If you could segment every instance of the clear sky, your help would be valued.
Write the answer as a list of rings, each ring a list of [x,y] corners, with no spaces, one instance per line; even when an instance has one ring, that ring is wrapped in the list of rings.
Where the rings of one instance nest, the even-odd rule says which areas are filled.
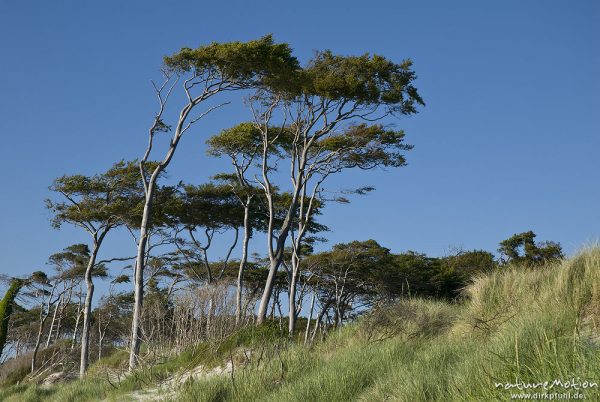
[[[42,268],[49,255],[75,242],[88,241],[80,230],[52,230],[43,202],[53,179],[64,174],[93,174],[107,169],[114,161],[141,157],[155,104],[149,80],[158,78],[162,55],[214,41],[250,40],[272,32],[277,41],[289,42],[304,62],[317,49],[329,48],[340,54],[379,53],[397,61],[410,57],[419,76],[417,85],[427,104],[418,115],[395,122],[415,147],[408,155],[409,166],[395,171],[350,174],[336,181],[336,185],[374,184],[378,191],[351,204],[328,209],[323,219],[331,228],[330,243],[372,238],[396,252],[410,249],[442,256],[450,246],[495,250],[499,241],[519,231],[534,230],[540,240],[559,240],[569,254],[600,235],[600,1],[367,1],[272,1],[46,1],[0,0],[0,137],[2,192],[0,199],[0,272],[18,275]],[[207,135],[247,118],[236,109],[211,116],[186,137],[169,171],[172,179],[199,183],[226,166],[204,156],[202,148]],[[124,239],[110,242],[105,254],[133,252],[133,245]]]

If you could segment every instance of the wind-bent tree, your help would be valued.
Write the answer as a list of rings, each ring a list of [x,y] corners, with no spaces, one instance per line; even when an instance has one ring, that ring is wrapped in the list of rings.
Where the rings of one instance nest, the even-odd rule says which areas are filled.
[[[260,39],[248,42],[214,43],[194,49],[185,48],[173,55],[165,58],[164,83],[160,86],[155,86],[159,107],[148,133],[148,145],[139,165],[144,184],[145,200],[140,227],[134,279],[134,307],[132,323],[132,334],[129,364],[130,370],[137,366],[141,340],[140,326],[143,300],[143,283],[144,257],[148,235],[148,231],[151,227],[151,212],[157,180],[161,172],[169,165],[182,138],[192,125],[215,109],[226,103],[209,106],[207,102],[220,93],[264,86],[278,86],[289,76],[288,72],[297,68],[298,64],[287,44],[275,44],[270,35]],[[153,169],[148,169],[146,163],[153,148],[155,135],[160,132],[170,131],[171,127],[164,122],[163,117],[167,102],[175,86],[182,77],[185,102],[173,126],[174,132],[164,157]],[[196,115],[192,114],[201,106],[207,107]]]
[[[49,264],[53,265],[57,271],[56,278],[59,282],[62,282],[62,290],[58,290],[57,302],[54,307],[54,311],[47,336],[46,347],[50,345],[53,334],[56,340],[60,335],[63,316],[67,307],[71,301],[76,287],[81,285],[81,281],[84,279],[86,268],[90,258],[90,252],[89,247],[85,244],[76,244],[67,247],[61,252],[51,255],[49,259]],[[106,271],[104,267],[95,266],[92,277],[99,277],[106,276]],[[83,309],[77,311],[77,317],[74,330],[73,331],[75,336],[77,330],[79,317]]]
[[[106,172],[89,177],[81,175],[65,176],[56,179],[50,189],[63,196],[64,200],[47,200],[47,206],[53,215],[52,223],[55,228],[59,228],[66,223],[82,228],[91,236],[92,242],[84,274],[84,278],[86,285],[86,294],[83,311],[83,325],[81,339],[80,377],[84,376],[88,366],[89,356],[89,343],[91,324],[91,309],[94,291],[93,274],[94,270],[97,266],[97,257],[105,237],[111,230],[128,222],[131,218],[131,214],[137,212],[142,201],[142,186],[137,167],[136,162],[118,162]]]
[[[535,240],[536,235],[532,230],[514,235],[507,239],[501,242],[498,251],[500,252],[505,263],[511,263],[524,264],[530,266],[540,265],[546,262],[563,258],[562,248],[560,244],[552,241],[547,241],[536,243]]]
[[[46,320],[47,320],[51,306],[57,301],[57,298],[53,300],[54,295],[58,282],[55,278],[48,278],[47,274],[41,271],[37,271],[32,274],[31,283],[34,288],[34,297],[40,301],[38,320],[38,329],[31,357],[31,373],[34,373],[37,367],[37,356],[41,342],[42,337]]]
[[[177,245],[181,255],[191,261],[199,261],[205,267],[205,275],[197,274],[197,280],[201,277],[206,279],[206,283],[210,284],[216,279],[220,279],[223,274],[223,268],[215,274],[209,262],[209,250],[216,234],[232,229],[234,233],[234,238],[225,258],[223,267],[225,267],[238,241],[239,229],[242,225],[242,211],[234,194],[228,185],[211,183],[200,185],[183,185],[173,208],[169,211],[171,220],[176,232],[177,240]],[[183,239],[186,234],[190,241]]]
[[[209,288],[214,282],[222,280],[232,254],[239,240],[239,229],[243,224],[242,210],[236,196],[231,190],[230,186],[223,184],[207,183],[199,186],[191,185],[182,185],[176,205],[171,211],[171,220],[175,229],[176,243],[178,254],[186,265],[190,268],[194,281],[204,283]],[[233,240],[220,266],[216,267],[209,261],[209,250],[213,244],[216,234],[228,233],[232,229],[234,233]],[[214,307],[213,292],[209,289],[210,298],[207,314],[206,331],[210,331]],[[196,266],[202,266],[204,270],[198,270]],[[183,237],[187,235],[188,241]]]
[[[323,182],[331,175],[349,168],[370,169],[379,166],[404,166],[403,152],[411,148],[403,142],[404,132],[390,130],[379,124],[368,125],[363,122],[376,122],[388,116],[410,115],[416,113],[416,106],[425,104],[412,84],[416,77],[409,60],[396,64],[380,56],[336,56],[328,50],[317,54],[306,67],[288,78],[288,86],[268,91],[259,91],[252,99],[251,105],[255,124],[261,132],[262,138],[261,156],[262,162],[260,184],[264,190],[269,206],[270,215],[274,217],[272,200],[273,188],[271,173],[274,168],[269,150],[280,141],[288,156],[292,185],[290,202],[287,215],[277,232],[271,219],[267,235],[270,270],[261,300],[258,313],[258,323],[263,323],[273,288],[273,280],[282,262],[286,245],[294,221],[298,223],[292,243],[293,249],[297,249],[302,240],[312,215],[312,206],[322,191]],[[283,112],[278,124],[275,118],[277,110]],[[298,210],[301,214],[296,221],[293,216]]]
[[[334,245],[332,250],[312,255],[306,258],[306,263],[312,275],[317,279],[318,285],[317,291],[322,308],[316,323],[318,325],[323,316],[330,308],[333,312],[333,322],[335,326],[340,326],[349,316],[358,311],[372,306],[382,298],[387,296],[383,290],[395,270],[393,256],[387,248],[380,246],[375,240],[366,240]]]
[[[9,288],[0,302],[0,357],[2,354],[7,338],[9,321],[12,314],[15,299],[24,284],[23,280],[14,278],[11,281]]]
[[[242,254],[239,265],[236,283],[236,325],[240,323],[242,315],[242,293],[244,285],[244,275],[248,262],[248,252],[249,242],[254,229],[259,229],[260,220],[252,219],[252,215],[257,215],[252,213],[252,209],[256,210],[259,205],[256,201],[261,190],[254,186],[254,181],[246,175],[253,164],[261,146],[261,133],[253,123],[241,123],[240,125],[224,130],[220,133],[211,137],[207,142],[209,147],[208,154],[215,157],[228,156],[235,170],[234,175],[221,174],[214,178],[229,183],[232,192],[237,198],[243,210],[243,229]]]

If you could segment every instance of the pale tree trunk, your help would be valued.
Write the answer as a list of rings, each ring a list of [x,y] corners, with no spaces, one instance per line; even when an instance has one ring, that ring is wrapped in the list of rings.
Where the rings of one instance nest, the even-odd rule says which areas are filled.
[[[145,165],[152,151],[154,135],[165,127],[162,119],[166,104],[174,87],[178,81],[178,77],[173,84],[167,87],[167,85],[171,80],[171,76],[167,76],[163,86],[154,88],[159,102],[159,109],[149,130],[148,144],[144,154],[139,164],[145,192],[145,199],[136,258],[134,280],[134,300],[130,346],[129,371],[133,370],[139,363],[139,355],[141,344],[141,322],[143,303],[143,274],[145,266],[145,255],[149,232],[151,225],[151,212],[156,184],[159,176],[169,165],[175,153],[180,140],[185,132],[196,122],[212,111],[227,103],[212,106],[195,118],[188,118],[193,109],[204,101],[221,92],[228,89],[229,83],[217,80],[213,74],[203,78],[196,75],[184,82],[184,90],[188,100],[187,104],[181,109],[175,127],[173,136],[163,160],[159,162],[149,178],[146,176]],[[191,95],[192,88],[202,82],[205,84],[202,93],[196,96]]]
[[[209,296],[207,314],[206,331],[207,339],[211,339],[212,323],[212,318],[214,309],[213,298],[214,297],[213,293],[210,289],[210,286],[209,288]]]
[[[164,159],[159,163],[148,180],[144,166],[152,149],[154,132],[163,124],[161,119],[166,99],[161,98],[159,92],[160,110],[155,119],[153,125],[150,129],[148,146],[140,163],[140,169],[145,191],[145,200],[136,257],[134,277],[134,300],[130,346],[129,371],[133,370],[139,363],[139,355],[141,344],[141,323],[143,303],[144,284],[143,277],[145,265],[146,250],[151,224],[151,215],[156,185],[159,176],[169,164],[175,152],[182,135],[190,126],[192,122],[183,127],[190,112],[202,99],[198,98],[187,104],[181,111],[175,131]]]
[[[301,188],[300,183],[297,179],[295,182],[292,199],[279,233],[275,244],[273,244],[274,235],[275,211],[273,197],[273,189],[268,175],[269,167],[268,165],[270,141],[269,136],[269,123],[271,118],[271,114],[278,101],[276,100],[264,115],[264,126],[257,125],[261,128],[263,138],[262,161],[262,174],[263,182],[261,183],[267,199],[269,215],[269,219],[267,231],[267,247],[270,264],[269,272],[266,280],[257,315],[257,325],[261,325],[265,320],[267,315],[268,307],[272,294],[277,272],[283,260],[285,244],[293,221],[292,219],[296,211],[297,203]]]
[[[143,303],[143,288],[144,284],[143,277],[143,271],[145,259],[145,250],[148,238],[148,226],[150,218],[150,213],[152,202],[153,191],[154,185],[149,187],[143,214],[142,223],[140,229],[140,238],[138,244],[136,262],[134,268],[134,300],[131,337],[130,346],[129,369],[132,370],[138,365],[139,354],[141,345],[141,318]]]
[[[36,366],[37,354],[38,353],[42,335],[43,331],[44,324],[46,319],[46,317],[41,317],[37,336],[32,355],[31,364],[31,372],[32,374],[35,370]]]
[[[290,281],[289,323],[288,331],[290,337],[293,336],[295,329],[298,312],[296,304],[296,297],[297,283],[300,276],[301,251],[302,243],[309,223],[312,218],[314,203],[319,187],[324,179],[321,179],[315,186],[307,204],[307,190],[306,185],[303,186],[299,204],[299,212],[297,228],[298,232],[296,238],[292,231],[292,244],[293,248],[292,259],[292,269]],[[304,287],[301,293],[301,298],[303,296]]]
[[[294,186],[291,200],[275,244],[275,249],[273,246],[273,234],[275,214],[272,197],[272,187],[268,177],[268,169],[267,165],[268,155],[268,128],[263,134],[263,153],[262,174],[264,183],[262,183],[263,188],[267,197],[269,209],[269,224],[267,232],[268,250],[270,261],[270,268],[261,300],[258,313],[258,324],[261,325],[265,318],[269,301],[271,297],[275,279],[278,270],[283,260],[285,245],[293,223],[293,219],[296,214],[299,204],[300,206],[300,212],[304,214],[304,202],[306,195],[306,168],[308,153],[313,140],[309,140],[309,145],[304,146],[297,156],[297,167],[292,168],[292,172],[297,169],[296,173],[292,175]],[[299,235],[298,244],[300,244],[305,229],[301,229]],[[305,228],[307,222],[303,220],[301,215],[300,224]],[[322,180],[315,187],[315,192],[322,181]],[[311,206],[314,198],[314,191],[311,201]],[[306,216],[311,216],[309,212]]]
[[[76,321],[75,323],[72,337],[71,350],[74,349],[75,344],[76,344],[78,328],[79,328],[79,324],[82,312],[82,292],[81,285],[80,283],[79,295],[79,299],[78,304]]]
[[[61,332],[64,315],[66,309],[71,302],[72,298],[73,286],[74,288],[73,280],[71,280],[69,286],[69,292],[62,304],[59,314],[56,331],[55,332],[55,341],[58,341]]]
[[[103,337],[101,333],[99,333],[98,348],[98,359],[99,361],[102,357],[102,351],[103,341]],[[100,330],[99,332],[101,332]]]
[[[316,295],[315,296],[315,291],[313,290],[310,307],[308,321],[307,319],[307,324],[305,332],[304,340],[304,344],[307,344],[309,335],[309,331],[313,313]]]
[[[287,226],[279,237],[277,243],[277,251],[271,259],[270,257],[270,267],[261,299],[257,315],[257,325],[263,324],[266,318],[268,307],[273,291],[277,271],[283,260],[284,254],[285,241],[287,240],[290,224],[287,224]]]
[[[267,232],[268,250],[270,261],[270,267],[258,312],[258,325],[264,321],[271,296],[275,277],[282,262],[284,249],[293,219],[296,215],[299,202],[303,202],[308,183],[317,173],[321,177],[314,189],[312,198],[320,185],[332,171],[319,172],[321,168],[326,167],[331,162],[332,158],[323,157],[319,163],[315,161],[311,153],[319,148],[319,140],[331,132],[342,122],[353,117],[354,109],[350,102],[344,101],[338,105],[326,105],[327,101],[321,98],[321,103],[318,107],[320,111],[316,112],[310,100],[305,99],[299,109],[291,113],[287,111],[289,116],[295,114],[288,126],[296,126],[292,147],[290,178],[293,184],[292,197],[286,216],[277,237],[276,247],[273,247],[273,231],[274,213],[272,197],[273,189],[269,179],[269,148],[273,139],[269,137],[271,129],[270,122],[274,109],[279,105],[281,98],[275,97],[261,114],[254,113],[255,124],[260,129],[262,136],[262,182],[260,182],[269,203],[269,226]],[[320,119],[324,125],[311,134],[311,130],[315,128]],[[300,223],[305,225],[309,222],[301,219]],[[350,110],[343,109],[348,104]],[[304,212],[302,206],[299,211]]]
[[[48,316],[51,305],[51,300],[54,294],[56,283],[52,285],[51,290],[46,306],[42,303],[40,308],[39,325],[37,336],[32,355],[31,364],[31,373],[35,372],[36,366],[37,355],[40,346],[43,333],[44,325]]]
[[[242,316],[242,303],[243,281],[244,272],[247,264],[248,254],[248,246],[250,238],[250,232],[251,230],[249,220],[249,212],[251,197],[247,197],[244,209],[244,235],[242,247],[242,255],[238,272],[236,294],[236,326],[240,324]]]
[[[62,303],[62,294],[61,294],[58,299],[57,303],[55,306],[54,311],[50,325],[50,327],[46,341],[45,348],[48,348],[50,344],[54,328],[54,327],[57,317],[58,310]]]
[[[103,327],[101,324],[100,317],[98,319],[98,360],[102,359],[102,355],[103,341],[105,337],[107,329],[109,326],[111,322],[112,316],[113,315],[109,313],[106,319],[106,322]]]
[[[80,368],[79,373],[80,378],[84,377],[89,364],[89,343],[91,328],[91,312],[94,290],[93,275],[93,271],[100,246],[108,230],[105,228],[98,238],[94,237],[94,243],[92,252],[85,271],[86,294],[83,311],[83,324],[81,338]]]
[[[315,325],[313,332],[311,336],[311,343],[314,342],[317,332],[321,324],[323,318],[326,313],[328,308],[329,308],[331,301],[328,301],[323,307],[316,320]]]
[[[276,293],[275,300],[278,311],[279,317],[279,327],[280,331],[283,331],[283,315],[281,307],[280,298],[280,293],[279,289]]]
[[[296,325],[297,314],[296,309],[296,296],[297,274],[297,270],[295,266],[294,258],[292,258],[292,271],[290,284],[289,289],[289,309],[288,332],[289,336],[292,337],[294,333]]]

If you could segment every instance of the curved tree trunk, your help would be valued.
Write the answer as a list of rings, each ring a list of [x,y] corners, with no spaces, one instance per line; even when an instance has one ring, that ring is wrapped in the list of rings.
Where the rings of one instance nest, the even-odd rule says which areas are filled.
[[[309,333],[310,329],[310,326],[312,319],[316,295],[314,289],[313,291],[311,301],[310,309],[306,327],[305,331],[304,342],[305,346],[308,342]]]
[[[75,323],[72,336],[71,345],[71,350],[74,349],[76,342],[77,338],[77,334],[81,317],[82,309],[82,290],[81,285],[80,283],[78,299],[79,298],[77,309],[77,314]]]
[[[86,290],[86,294],[83,311],[83,323],[81,339],[80,369],[79,373],[80,379],[84,377],[89,364],[89,342],[91,326],[91,310],[94,291],[93,276],[93,268],[94,268],[98,252],[103,239],[108,230],[104,230],[98,239],[94,239],[93,249],[89,259],[85,274]]]
[[[296,309],[296,304],[297,272],[297,268],[293,265],[289,291],[289,310],[288,329],[288,333],[291,338],[295,332],[297,314]]]
[[[44,326],[50,310],[51,304],[51,300],[54,294],[56,283],[51,286],[50,294],[47,301],[45,307],[43,301],[41,305],[40,310],[39,323],[38,332],[32,355],[31,362],[31,374],[36,370],[37,355],[40,346],[43,333]]]
[[[242,317],[242,302],[243,280],[244,272],[247,264],[248,254],[248,247],[250,236],[249,210],[251,197],[248,197],[246,203],[244,207],[244,235],[242,247],[242,256],[240,263],[237,280],[236,297],[236,325],[240,324]]]
[[[260,304],[257,315],[257,325],[263,324],[266,318],[269,303],[271,299],[275,282],[275,278],[278,270],[283,260],[285,243],[289,230],[289,224],[284,233],[280,235],[277,244],[277,251],[274,258],[271,258],[270,267]]]
[[[165,100],[161,100],[161,110],[155,118],[153,125],[150,129],[148,146],[143,157],[140,162],[140,170],[145,190],[145,198],[136,257],[134,277],[134,300],[130,346],[129,371],[133,370],[138,364],[141,341],[141,319],[143,304],[143,273],[145,266],[146,250],[151,224],[151,214],[157,180],[160,175],[169,164],[173,157],[183,133],[187,130],[193,122],[184,127],[185,123],[190,112],[203,98],[198,96],[181,109],[175,132],[164,158],[156,167],[148,180],[146,176],[144,165],[147,161],[152,149],[154,133],[162,122],[161,118]]]
[[[143,273],[145,257],[145,250],[148,238],[148,229],[150,218],[150,214],[152,203],[154,184],[151,182],[149,186],[140,229],[140,237],[137,250],[136,262],[134,268],[134,300],[130,348],[129,367],[130,371],[138,365],[139,354],[141,345],[141,318],[143,303]]]

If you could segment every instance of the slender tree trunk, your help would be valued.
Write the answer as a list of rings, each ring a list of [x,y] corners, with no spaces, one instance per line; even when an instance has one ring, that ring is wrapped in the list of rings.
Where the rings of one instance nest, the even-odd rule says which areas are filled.
[[[216,89],[206,90],[200,95],[192,98],[190,94],[190,87],[185,87],[185,91],[188,96],[189,102],[181,109],[169,147],[163,159],[156,167],[148,179],[144,167],[152,151],[154,134],[160,130],[164,108],[170,93],[170,89],[163,99],[161,89],[157,89],[160,104],[160,108],[149,131],[148,145],[140,162],[140,172],[144,183],[145,195],[145,200],[140,229],[140,233],[135,266],[134,283],[134,301],[130,347],[129,368],[130,372],[138,365],[141,342],[141,323],[143,303],[143,273],[145,266],[146,245],[148,240],[148,232],[151,227],[151,213],[156,183],[160,175],[169,165],[175,153],[180,140],[189,127],[212,110],[218,108],[224,104],[215,106],[194,119],[188,122],[188,116],[194,107],[224,89],[221,85]]]
[[[59,314],[56,331],[55,332],[55,342],[58,341],[62,327],[62,324],[65,312],[66,309],[71,302],[72,298],[73,286],[73,280],[71,280],[69,287],[69,292],[67,297],[63,299],[63,301]]]
[[[213,300],[213,293],[209,288],[209,298],[207,316],[206,331],[207,339],[210,339],[211,335],[212,327],[212,319],[214,307]]]
[[[276,290],[272,302],[270,318],[271,321],[274,321],[275,317],[276,305],[276,301],[278,297],[277,292]]]
[[[43,333],[44,326],[50,310],[51,302],[52,297],[53,297],[56,284],[52,285],[50,294],[45,307],[42,302],[40,311],[39,322],[39,327],[32,355],[31,364],[31,373],[35,372],[36,366],[37,354],[40,346]]]
[[[101,329],[99,325],[99,332],[98,337],[99,335],[98,344],[98,359],[99,361],[102,357],[102,353],[103,339],[104,337]]]
[[[296,263],[293,262],[292,272],[289,290],[289,312],[288,333],[291,338],[295,332],[297,314],[296,313],[296,296],[297,274]],[[294,260],[294,258],[291,259]]]
[[[144,241],[140,240],[140,244],[138,246],[138,262],[136,262],[134,272],[134,299],[130,348],[129,369],[132,370],[138,365],[138,360],[141,344],[141,318],[143,303],[143,269],[141,265],[144,257],[140,253],[140,249],[142,254],[145,247],[147,234],[144,229],[142,234]]]
[[[301,249],[304,236],[305,235],[309,219],[311,219],[313,203],[319,183],[315,188],[308,204],[308,209],[305,211],[306,195],[306,186],[303,187],[299,205],[298,228],[297,236],[295,239],[292,232],[293,252],[291,260],[292,264],[292,272],[290,280],[289,305],[289,336],[292,337],[295,330],[297,317],[299,310],[296,304],[296,299],[297,283],[300,275]],[[303,293],[304,289],[302,289],[301,298],[303,298]]]
[[[304,344],[307,344],[308,340],[310,326],[312,318],[316,296],[314,290],[313,291],[311,299],[311,302],[307,324],[305,332],[304,340]]]
[[[36,367],[37,353],[38,353],[43,331],[44,324],[47,316],[43,316],[45,317],[41,318],[37,336],[32,355],[31,364],[31,373],[35,372]]]
[[[315,327],[311,336],[311,343],[314,342],[315,337],[320,326],[324,315],[329,307],[331,302],[329,300],[323,307],[317,318],[315,323]]]
[[[250,236],[249,209],[250,207],[251,197],[248,197],[245,204],[244,209],[244,235],[242,247],[242,256],[240,263],[237,280],[236,297],[236,326],[240,324],[241,320],[242,312],[242,301],[243,283],[243,279],[245,268],[247,264],[248,254],[248,247]]]
[[[301,184],[303,171],[305,164],[305,155],[302,160],[296,179],[296,183],[291,202],[280,230],[274,250],[273,249],[273,236],[274,210],[270,194],[267,194],[269,201],[269,227],[267,233],[267,237],[270,261],[270,267],[258,312],[258,325],[262,324],[266,316],[269,302],[271,298],[277,272],[283,260],[284,256],[285,245],[299,204],[299,198],[304,188]],[[265,167],[263,164],[263,176],[266,175]]]
[[[77,335],[78,329],[82,311],[82,291],[81,286],[80,284],[79,300],[78,304],[76,321],[75,323],[72,337],[71,350],[74,349],[75,343],[76,345]]]
[[[140,235],[137,252],[134,274],[134,300],[130,348],[129,369],[132,370],[138,365],[139,354],[141,345],[141,323],[144,291],[143,274],[146,252],[146,248],[149,234],[148,233],[150,222],[150,217],[153,200],[155,182],[158,176],[157,169],[153,174],[148,185],[145,204],[140,229]]]
[[[265,283],[265,287],[261,299],[257,315],[257,325],[261,325],[265,321],[267,314],[268,307],[273,291],[275,281],[275,277],[283,259],[283,246],[281,250],[275,258],[271,259],[269,272]]]
[[[283,332],[283,317],[280,300],[280,291],[276,292],[275,301],[278,310],[279,318],[279,326],[280,332]]]
[[[277,272],[283,260],[285,246],[298,204],[298,199],[301,190],[301,186],[296,185],[290,205],[283,223],[274,248],[273,247],[273,235],[275,214],[272,197],[270,191],[270,185],[267,178],[266,167],[266,161],[263,155],[263,177],[265,178],[269,208],[269,226],[267,232],[267,239],[270,263],[270,267],[260,304],[257,316],[257,325],[261,325],[266,318],[269,302],[271,298]],[[266,147],[264,152],[266,153]]]
[[[56,306],[55,305],[54,311],[50,325],[50,328],[47,337],[46,341],[45,348],[48,348],[50,344],[53,332],[54,327],[57,317],[58,310],[62,303],[62,295],[61,295],[58,300]]]
[[[79,374],[80,378],[83,378],[89,364],[89,344],[91,325],[91,310],[94,291],[93,276],[93,268],[94,268],[99,248],[106,233],[105,230],[98,239],[94,239],[94,244],[92,252],[86,268],[85,276],[86,288],[86,294],[83,311],[83,323],[81,339],[80,369]]]

